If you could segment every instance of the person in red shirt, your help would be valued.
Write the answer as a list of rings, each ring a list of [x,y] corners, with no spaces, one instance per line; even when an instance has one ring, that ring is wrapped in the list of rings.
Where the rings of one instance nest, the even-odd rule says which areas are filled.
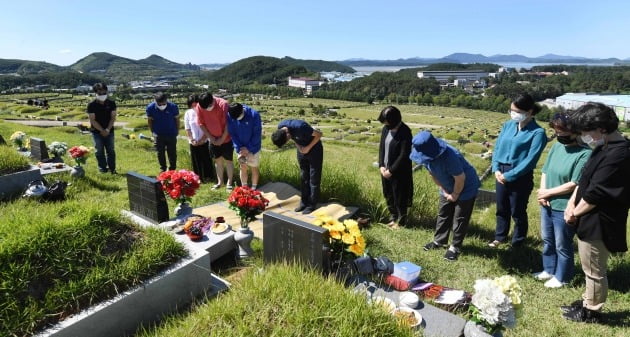
[[[227,115],[229,107],[229,103],[225,100],[221,98],[215,98],[209,93],[205,93],[200,96],[198,105],[194,108],[197,112],[198,123],[201,129],[210,143],[211,152],[214,158],[217,177],[217,183],[211,189],[217,189],[223,184],[224,178],[224,164],[227,172],[227,181],[226,188],[230,191],[233,187],[233,172],[234,168],[233,161],[233,151],[231,139],[227,127]]]

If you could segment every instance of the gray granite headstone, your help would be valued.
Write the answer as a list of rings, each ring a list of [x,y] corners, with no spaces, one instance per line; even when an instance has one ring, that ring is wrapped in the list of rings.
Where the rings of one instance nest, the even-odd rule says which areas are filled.
[[[480,189],[479,188],[477,197],[475,201],[475,206],[480,208],[484,208],[488,207],[494,203],[496,202],[496,192],[494,191]]]
[[[322,270],[322,272],[328,272],[330,268],[329,257],[328,234],[328,230],[318,226],[312,225],[303,221],[272,212],[264,212],[263,217],[263,254],[265,262],[275,262],[281,260],[285,260],[290,262],[299,261]]]
[[[41,161],[49,158],[48,151],[48,149],[44,140],[39,138],[31,137],[30,140],[30,146],[31,158],[32,158],[37,161]]]
[[[161,183],[155,179],[131,171],[127,173],[127,180],[130,208],[131,212],[145,219],[154,223],[160,223],[169,220],[169,214],[168,205],[163,191],[161,188]]]

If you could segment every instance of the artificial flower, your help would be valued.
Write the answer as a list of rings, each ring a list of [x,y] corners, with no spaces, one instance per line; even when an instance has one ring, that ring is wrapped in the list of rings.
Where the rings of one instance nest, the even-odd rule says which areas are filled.
[[[229,196],[227,200],[230,209],[234,210],[241,219],[241,227],[246,228],[249,222],[255,219],[257,215],[261,214],[266,208],[269,202],[266,198],[263,197],[261,192],[246,186],[241,186],[235,188]]]
[[[179,203],[189,202],[196,192],[200,185],[200,179],[198,175],[191,171],[187,170],[170,170],[161,173],[156,179],[161,183],[162,188],[171,198]]]

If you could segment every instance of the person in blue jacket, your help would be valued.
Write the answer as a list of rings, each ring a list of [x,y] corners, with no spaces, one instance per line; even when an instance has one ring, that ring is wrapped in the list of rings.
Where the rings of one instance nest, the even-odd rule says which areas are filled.
[[[534,117],[541,109],[529,94],[520,94],[512,103],[509,111],[511,119],[504,123],[496,143],[492,159],[492,167],[496,180],[496,228],[494,240],[487,244],[495,248],[506,242],[510,227],[510,217],[514,218],[514,229],[511,242],[512,247],[518,247],[522,245],[527,235],[528,227],[527,204],[534,186],[533,177],[533,171],[547,143],[547,137],[543,128],[537,124]]]
[[[179,109],[177,105],[168,101],[168,97],[165,93],[159,92],[154,95],[155,101],[147,105],[146,112],[149,128],[153,135],[155,141],[159,165],[162,172],[167,170],[165,151],[168,158],[168,170],[175,170],[177,159],[177,136],[180,128],[179,113]]]
[[[248,186],[248,166],[251,171],[251,188],[256,189],[259,181],[259,168],[262,132],[262,124],[260,115],[257,111],[246,105],[236,103],[230,105],[228,111],[227,126],[238,160],[240,168],[240,177],[242,186]]]
[[[458,259],[467,231],[480,183],[476,170],[470,165],[459,151],[440,138],[436,138],[428,131],[420,131],[412,140],[410,159],[416,163],[425,167],[434,181],[439,187],[439,206],[434,240],[424,246],[424,251],[446,247],[452,227],[453,239],[444,256],[446,260],[453,261]]]

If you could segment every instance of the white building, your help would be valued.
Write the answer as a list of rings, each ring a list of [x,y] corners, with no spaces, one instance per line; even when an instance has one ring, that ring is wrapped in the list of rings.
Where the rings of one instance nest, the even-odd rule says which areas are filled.
[[[562,107],[565,109],[570,109],[574,110],[588,102],[596,102],[604,104],[610,107],[614,110],[621,121],[630,122],[630,95],[602,95],[596,94],[574,93],[568,93],[556,98],[556,106]]]
[[[315,90],[325,82],[325,81],[318,80],[309,78],[299,77],[294,78],[289,76],[288,81],[288,87],[295,87],[304,89],[306,94],[310,95],[314,89]]]
[[[420,78],[435,78],[439,82],[444,83],[448,83],[453,77],[455,80],[462,81],[472,82],[481,81],[485,77],[489,77],[489,73],[482,70],[455,70],[453,71],[419,71],[416,75]]]

